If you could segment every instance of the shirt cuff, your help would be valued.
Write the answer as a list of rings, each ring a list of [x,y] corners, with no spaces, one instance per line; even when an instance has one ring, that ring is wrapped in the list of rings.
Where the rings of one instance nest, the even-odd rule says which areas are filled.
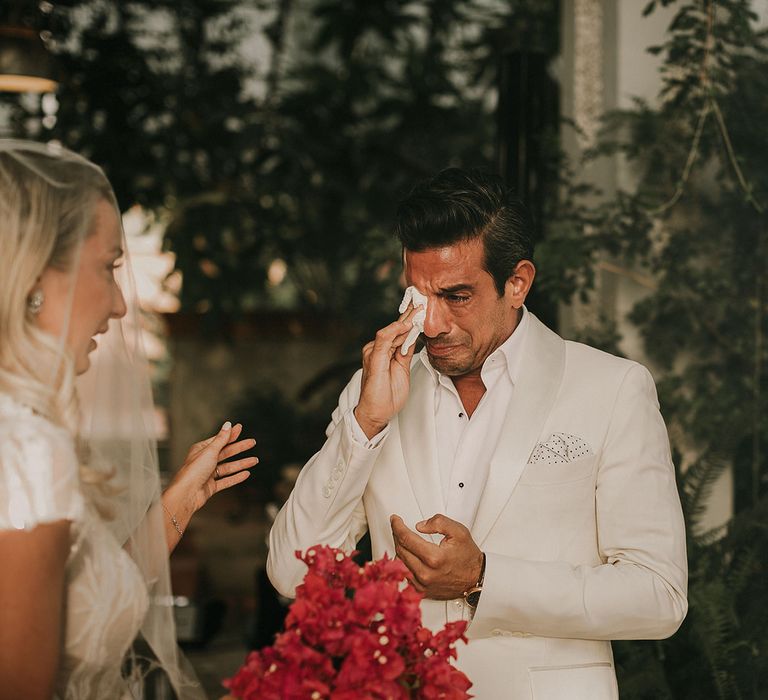
[[[348,414],[349,420],[348,424],[351,430],[351,434],[354,441],[368,449],[374,449],[379,446],[382,441],[389,434],[389,423],[384,429],[369,440],[367,436],[360,426],[355,417],[353,408]]]

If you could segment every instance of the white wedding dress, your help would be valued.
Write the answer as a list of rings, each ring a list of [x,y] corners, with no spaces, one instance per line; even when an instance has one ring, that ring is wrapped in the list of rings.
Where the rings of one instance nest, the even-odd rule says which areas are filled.
[[[56,700],[115,699],[131,697],[130,685],[121,675],[122,662],[140,628],[148,607],[148,596],[145,584],[136,565],[120,545],[85,495],[80,483],[78,463],[72,438],[65,430],[54,425],[6,395],[0,393],[0,530],[33,529],[37,524],[65,520],[71,521],[69,556],[67,561],[65,582],[64,639],[55,694]]]

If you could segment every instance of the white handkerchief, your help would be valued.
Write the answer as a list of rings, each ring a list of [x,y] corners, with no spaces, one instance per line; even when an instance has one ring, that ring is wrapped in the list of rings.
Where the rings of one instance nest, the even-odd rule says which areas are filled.
[[[539,443],[535,448],[529,460],[529,464],[537,464],[552,465],[569,463],[593,454],[589,445],[580,437],[556,431],[546,442]]]
[[[404,295],[399,307],[399,312],[402,313],[408,308],[409,303],[413,304],[414,308],[420,305],[423,307],[412,316],[413,326],[401,348],[401,354],[406,355],[411,347],[416,341],[419,335],[423,332],[426,315],[427,301],[427,297],[422,294],[413,286],[409,286],[405,291]]]

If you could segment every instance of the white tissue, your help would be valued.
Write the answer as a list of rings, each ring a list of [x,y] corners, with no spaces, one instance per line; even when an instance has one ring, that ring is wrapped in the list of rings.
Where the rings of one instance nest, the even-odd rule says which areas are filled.
[[[413,307],[422,306],[411,318],[413,326],[401,348],[401,354],[406,355],[424,329],[424,322],[426,318],[427,298],[413,286],[409,286],[405,291],[404,295],[399,307],[399,312],[402,313],[406,311],[408,305],[412,303]]]

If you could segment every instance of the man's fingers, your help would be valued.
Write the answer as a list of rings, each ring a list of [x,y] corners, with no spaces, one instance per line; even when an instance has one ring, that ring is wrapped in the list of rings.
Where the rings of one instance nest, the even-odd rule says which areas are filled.
[[[407,578],[407,579],[411,586],[418,592],[422,594],[425,594],[427,590],[426,587],[421,584],[418,580],[413,577]]]
[[[394,344],[400,351],[397,356],[410,359],[413,355],[415,351],[415,345],[422,331],[413,325],[413,317],[417,312],[423,308],[423,304],[415,307],[412,304],[407,313],[406,318],[409,324],[407,331],[397,338]],[[404,354],[402,351],[402,345],[408,344],[408,349]]]
[[[419,310],[423,308],[424,304],[414,305],[412,301],[411,301],[404,312],[401,313],[398,319],[400,321],[409,320]]]
[[[398,319],[398,321],[402,321],[412,315],[413,309],[413,301],[410,297],[408,303],[404,311],[400,312]]]
[[[395,340],[400,336],[408,333],[412,325],[408,319],[401,321],[397,321],[379,330],[376,334],[373,348],[374,352],[381,349],[390,350]]]
[[[393,534],[396,546],[400,546],[411,554],[415,556],[425,564],[431,568],[436,568],[438,564],[435,558],[438,549],[437,545],[427,541],[411,530],[407,527],[399,516],[393,515],[390,520]]]
[[[416,531],[426,534],[443,534],[446,538],[459,537],[468,533],[467,528],[462,524],[442,514],[437,514],[426,520],[415,524]]]
[[[388,362],[395,350],[403,344],[411,331],[413,325],[411,319],[419,307],[414,308],[411,304],[406,311],[401,314],[398,320],[379,330],[374,340],[368,343],[363,347],[362,354],[364,363],[370,360],[372,354],[381,358],[386,357]]]
[[[405,337],[399,347],[401,357],[415,350],[416,341],[421,333],[420,329],[413,325]]]
[[[425,588],[425,582],[423,579],[423,573],[424,569],[423,565],[419,559],[409,552],[401,547],[396,546],[396,552],[397,558],[401,560],[408,569],[411,575],[408,580],[422,593]]]
[[[376,337],[370,350],[366,349],[363,354],[364,366],[372,370],[381,371],[385,371],[389,368],[392,357],[397,348],[401,345],[411,327],[410,322],[396,322],[377,332]]]

